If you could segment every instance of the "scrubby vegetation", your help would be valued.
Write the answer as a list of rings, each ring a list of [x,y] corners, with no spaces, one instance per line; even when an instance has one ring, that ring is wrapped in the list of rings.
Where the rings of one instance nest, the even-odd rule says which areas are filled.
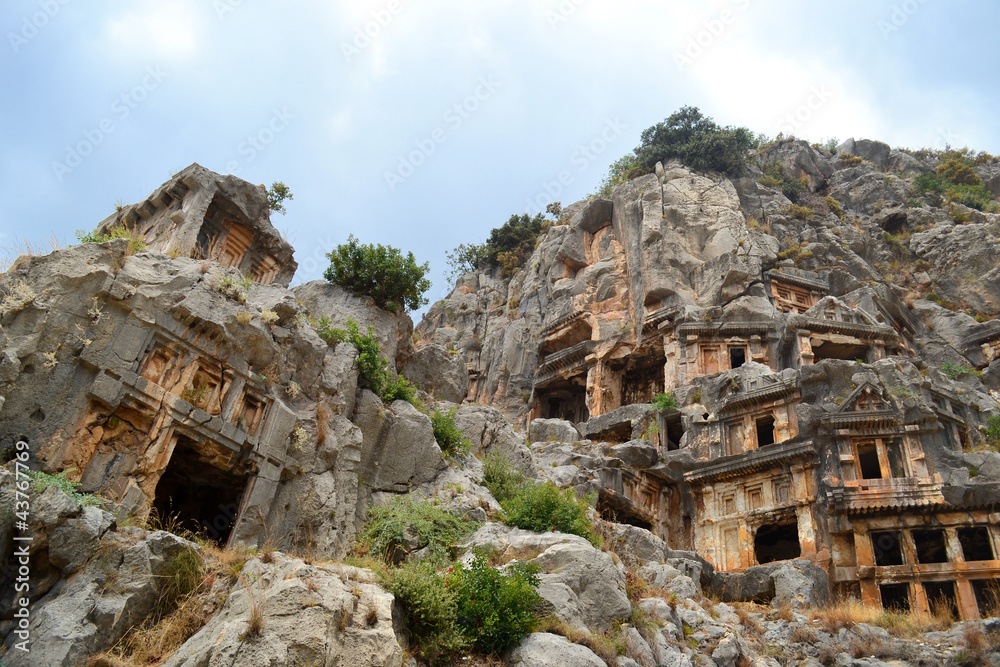
[[[429,263],[418,265],[411,251],[405,257],[399,249],[379,244],[362,244],[351,234],[347,242],[326,255],[332,262],[323,275],[327,280],[343,287],[356,295],[371,296],[378,306],[393,312],[399,309],[414,310],[429,302],[423,295],[432,287],[425,275],[429,270]]]
[[[501,504],[506,513],[506,521],[509,525],[528,530],[543,532],[552,530],[582,536],[598,546],[600,541],[592,529],[587,513],[590,502],[578,500],[572,489],[561,489],[550,482],[539,484],[528,484],[523,487],[522,491]]]
[[[36,470],[29,470],[27,473],[31,481],[31,487],[38,492],[43,492],[46,488],[54,486],[64,493],[68,498],[79,506],[96,506],[101,504],[101,499],[94,495],[80,492],[79,489],[80,483],[69,479],[67,474],[74,470],[70,469],[54,474],[50,474]]]
[[[652,401],[652,405],[655,410],[659,412],[666,412],[677,409],[679,407],[676,399],[672,391],[668,393],[660,393],[655,396]]]
[[[407,495],[397,497],[387,505],[371,507],[367,514],[367,523],[358,538],[368,552],[389,562],[398,562],[408,553],[404,545],[408,539],[415,541],[417,549],[427,549],[427,560],[440,565],[449,562],[453,556],[451,549],[458,540],[475,528],[475,524],[447,512],[433,501]]]
[[[977,161],[962,152],[952,151],[944,154],[942,163],[933,171],[927,172],[916,177],[913,187],[916,194],[927,195],[932,193],[950,203],[957,203],[981,211],[1000,212],[1000,205],[990,191],[984,187],[974,170]]]
[[[403,376],[392,377],[388,369],[389,361],[382,353],[372,326],[368,327],[366,334],[362,335],[357,322],[351,318],[347,318],[346,329],[334,328],[328,317],[322,317],[317,324],[317,334],[328,343],[347,342],[353,345],[359,353],[356,364],[359,374],[359,381],[362,386],[369,389],[379,396],[386,404],[398,400],[404,400],[413,404],[416,400],[416,390]]]
[[[503,277],[510,277],[523,265],[534,249],[538,239],[547,228],[549,223],[541,213],[532,217],[526,214],[514,214],[502,226],[492,229],[489,237],[484,244],[462,244],[446,255],[452,278],[488,265],[499,266]]]
[[[431,421],[435,439],[446,457],[464,456],[472,449],[472,442],[465,437],[463,432],[456,426],[454,410],[446,412],[435,411],[431,416]]]
[[[677,159],[689,168],[702,171],[711,170],[731,175],[736,174],[745,165],[748,152],[757,145],[757,140],[751,131],[744,127],[721,127],[695,107],[685,106],[663,121],[643,131],[640,146],[634,150],[640,166],[650,172],[658,161]]]
[[[123,223],[119,224],[107,232],[103,232],[92,231],[88,233],[82,230],[77,230],[75,234],[77,239],[82,243],[105,243],[117,239],[126,239],[128,242],[126,253],[130,255],[134,254],[146,248],[146,244],[137,229],[129,227]]]
[[[539,601],[537,567],[524,563],[513,563],[501,571],[491,567],[484,557],[476,555],[468,563],[452,562],[454,544],[474,528],[475,524],[452,515],[430,500],[400,497],[387,505],[370,509],[358,543],[363,551],[382,560],[390,567],[380,567],[383,584],[401,603],[412,638],[421,658],[432,665],[446,664],[457,653],[471,650],[494,654],[517,642],[531,631],[537,622],[535,608]],[[403,544],[416,542],[426,555],[417,560],[406,560],[409,553]]]
[[[584,537],[596,545],[600,545],[600,539],[595,533],[587,516],[588,509],[597,499],[589,496],[583,500],[578,499],[572,489],[561,489],[549,482],[538,484],[532,482],[508,459],[500,454],[492,454],[485,459],[484,484],[505,511],[505,522],[509,525],[538,532],[559,531]]]
[[[269,210],[283,214],[287,213],[283,203],[286,200],[292,200],[294,197],[287,185],[279,181],[272,183],[271,187],[267,192]]]

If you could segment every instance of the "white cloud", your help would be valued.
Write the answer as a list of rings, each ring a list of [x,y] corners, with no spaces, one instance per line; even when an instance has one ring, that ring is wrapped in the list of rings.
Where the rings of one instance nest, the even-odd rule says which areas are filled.
[[[197,54],[203,29],[204,7],[199,7],[185,0],[166,0],[155,4],[148,3],[109,20],[105,28],[105,37],[120,55],[122,49],[131,54],[141,54],[161,60],[175,60],[189,58]]]

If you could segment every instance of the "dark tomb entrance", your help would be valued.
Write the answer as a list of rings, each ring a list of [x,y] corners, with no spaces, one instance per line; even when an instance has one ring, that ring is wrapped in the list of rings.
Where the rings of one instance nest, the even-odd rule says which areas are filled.
[[[767,563],[798,558],[801,554],[799,538],[796,523],[790,523],[779,525],[770,524],[761,526],[757,531],[754,540],[755,555],[758,563],[762,565]]]
[[[247,483],[247,475],[236,471],[236,454],[210,442],[198,443],[184,435],[178,435],[176,445],[168,465],[156,487],[153,507],[162,519],[172,517],[181,528],[204,533],[206,537],[222,545],[228,543]]]

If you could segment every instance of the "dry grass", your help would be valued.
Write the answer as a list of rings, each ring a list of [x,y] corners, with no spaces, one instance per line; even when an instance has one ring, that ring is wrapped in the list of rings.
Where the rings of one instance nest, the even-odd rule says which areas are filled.
[[[818,621],[821,628],[833,634],[842,628],[850,629],[855,625],[863,623],[883,628],[895,636],[906,638],[911,638],[923,633],[946,630],[953,621],[950,608],[946,605],[934,614],[928,614],[916,612],[898,612],[865,605],[853,599],[835,603],[821,609],[812,610],[809,614],[811,620]]]
[[[316,414],[317,432],[316,437],[317,443],[317,447],[321,446],[325,443],[327,435],[327,422],[330,416],[330,411],[325,402],[321,401],[316,405]]]
[[[593,633],[589,635],[586,631],[570,626],[553,615],[540,620],[536,632],[546,632],[562,636],[572,643],[580,644],[589,648],[603,660],[609,664],[615,664],[619,656],[625,655],[625,642],[619,628],[614,628],[606,634]]]
[[[245,325],[249,324],[253,319],[253,315],[250,311],[242,310],[237,314],[236,318],[239,323]]]
[[[138,667],[144,665],[158,664],[168,657],[207,623],[211,615],[207,604],[215,574],[205,572],[200,558],[193,551],[186,551],[170,560],[159,583],[159,599],[156,606],[145,622],[131,629],[110,649],[89,659],[86,665],[90,667]]]
[[[29,240],[19,240],[14,236],[11,245],[0,247],[0,275],[5,273],[22,257],[28,257],[43,256],[61,248],[61,244],[53,231],[47,241],[49,247],[47,250],[38,245],[33,245]]]
[[[29,286],[21,279],[13,279],[6,282],[0,289],[0,317],[9,312],[16,312],[22,309],[36,298],[35,294]]]

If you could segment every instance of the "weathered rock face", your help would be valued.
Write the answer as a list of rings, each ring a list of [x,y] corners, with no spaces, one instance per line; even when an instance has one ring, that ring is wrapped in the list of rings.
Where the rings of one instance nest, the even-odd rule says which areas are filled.
[[[423,461],[436,448],[427,417],[421,416],[420,439],[412,442],[400,419],[363,436],[355,410],[359,390],[354,347],[348,344],[327,345],[309,323],[326,317],[332,326],[343,326],[349,317],[376,330],[389,359],[411,352],[412,324],[407,316],[389,314],[325,281],[290,289],[251,281],[209,259],[171,258],[149,249],[132,255],[124,239],[102,244],[86,243],[41,257],[23,257],[0,281],[0,445],[7,450],[20,440],[30,444],[31,468],[51,472],[65,471],[88,492],[97,492],[120,505],[122,513],[177,515],[186,527],[204,526],[211,538],[233,543],[295,545],[333,556],[344,554],[371,495],[359,490],[359,478],[399,492],[410,480],[422,484],[445,466]],[[197,170],[164,188],[187,187],[196,204],[211,191],[236,201],[245,217],[266,222],[266,197],[256,188]],[[427,474],[384,468],[372,453],[390,447],[382,438],[422,447],[409,461]],[[147,227],[151,239],[187,231],[185,224],[165,231],[152,223]],[[123,213],[148,210],[145,204],[127,208]],[[149,201],[170,199],[160,191]]]
[[[220,610],[205,627],[183,645],[165,665],[171,667],[202,665],[209,667],[238,664],[253,665],[370,665],[382,667],[397,667],[402,664],[403,652],[395,636],[392,617],[393,597],[375,584],[370,571],[344,566],[315,566],[275,552],[273,563],[264,564],[258,558],[248,561],[240,575],[248,584],[231,592]],[[259,614],[260,625],[258,634],[251,633],[249,627],[254,613]]]
[[[234,176],[222,176],[193,163],[159,188],[144,202],[122,207],[98,225],[98,232],[107,233],[117,227],[125,227],[144,240],[150,249],[174,256],[178,255],[216,261],[226,268],[236,268],[259,284],[275,283],[287,287],[297,268],[297,263],[292,259],[293,249],[270,223],[268,194],[263,185],[255,186]]]
[[[164,531],[149,532],[135,528],[116,529],[114,516],[93,506],[80,506],[52,485],[40,493],[29,490],[17,498],[28,502],[29,527],[20,529],[16,534],[33,538],[28,542],[13,542],[14,513],[3,518],[2,539],[7,557],[11,556],[10,544],[17,546],[16,559],[4,562],[30,563],[30,575],[24,578],[17,567],[4,570],[3,584],[14,592],[16,577],[31,584],[30,592],[22,591],[31,601],[29,627],[22,628],[13,613],[18,609],[13,594],[2,601],[0,629],[9,650],[4,663],[11,665],[51,665],[55,667],[73,667],[84,663],[88,657],[115,644],[133,626],[138,624],[151,612],[162,594],[161,580],[166,579],[172,560],[187,551],[200,551],[197,545]],[[6,508],[15,508],[16,476],[0,468],[0,495]],[[16,643],[28,640],[29,653],[13,647]],[[17,630],[28,632],[18,636]]]
[[[988,445],[984,430],[1000,396],[1000,325],[994,318],[1000,309],[1000,215],[968,210],[934,198],[913,199],[912,178],[937,166],[937,158],[918,157],[870,140],[849,140],[836,156],[795,140],[768,147],[757,159],[762,168],[777,164],[796,205],[757,170],[737,179],[695,173],[674,162],[615,188],[612,199],[578,203],[542,237],[525,265],[505,284],[489,271],[463,276],[448,299],[434,305],[416,329],[417,340],[457,348],[470,368],[470,398],[499,408],[528,428],[539,475],[561,485],[598,493],[601,516],[650,529],[672,548],[696,551],[723,572],[741,572],[758,565],[803,558],[822,569],[834,590],[859,593],[871,604],[901,593],[914,605],[939,594],[933,579],[948,579],[945,593],[968,618],[985,609],[974,593],[1000,574],[1000,526],[986,508],[999,497],[993,457],[973,451]],[[815,598],[823,583],[788,570],[782,599]],[[972,578],[963,564],[941,573],[935,563],[963,558],[990,563]],[[648,405],[657,394],[672,392],[677,407],[656,412]],[[989,536],[990,551],[977,549],[972,535]],[[994,177],[995,165],[979,166],[981,181]],[[917,568],[903,576],[895,561]],[[769,578],[768,601],[778,594]]]

